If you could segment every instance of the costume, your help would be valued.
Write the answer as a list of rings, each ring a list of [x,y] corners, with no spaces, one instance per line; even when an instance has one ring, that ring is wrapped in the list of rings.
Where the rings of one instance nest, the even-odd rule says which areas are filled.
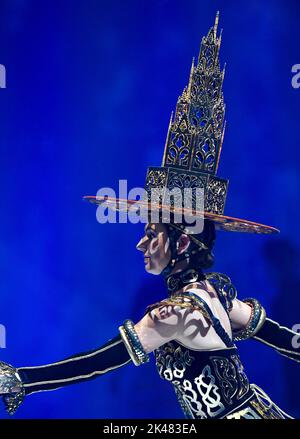
[[[227,348],[209,351],[193,350],[174,340],[162,345],[153,351],[159,376],[172,384],[184,414],[187,418],[289,418],[263,391],[250,383],[241,363],[235,343],[251,337],[274,348],[280,353],[296,361],[300,361],[300,349],[293,346],[292,340],[297,334],[267,318],[264,308],[254,299],[246,299],[252,310],[250,321],[244,329],[233,334],[233,341],[207,303],[192,291],[177,294],[181,287],[197,281],[206,289],[205,279],[213,286],[224,309],[228,315],[236,296],[236,290],[227,276],[219,273],[205,273],[192,262],[199,252],[209,252],[214,240],[214,227],[218,230],[260,233],[275,233],[279,231],[273,227],[224,215],[224,209],[229,181],[216,176],[221,151],[225,125],[224,119],[225,109],[222,91],[224,72],[220,70],[218,58],[221,40],[217,35],[218,15],[216,21],[202,42],[197,66],[192,66],[188,85],[178,99],[175,116],[171,118],[161,167],[148,167],[145,187],[146,197],[142,201],[113,199],[87,196],[87,200],[100,205],[104,203],[113,209],[127,211],[133,206],[148,214],[154,207],[159,213],[159,217],[162,221],[168,212],[184,212],[189,216],[202,215],[208,224],[200,238],[192,232],[188,221],[168,224],[171,248],[171,260],[162,272],[165,278],[168,297],[161,302],[148,306],[146,314],[159,307],[167,305],[200,310]],[[26,395],[34,392],[58,388],[67,385],[88,380],[131,363],[138,366],[150,360],[150,356],[145,351],[135,330],[133,322],[127,319],[119,329],[120,334],[96,350],[76,355],[52,364],[34,367],[15,368],[0,362],[0,393],[5,394],[3,398],[9,413],[13,414]],[[175,245],[177,234],[186,233],[191,237],[191,245],[186,253],[178,256]],[[175,263],[183,259],[191,260],[188,268],[178,273],[172,274]],[[204,210],[199,211],[197,201],[197,192],[199,188],[204,190]],[[186,188],[191,189],[188,206],[179,196]],[[167,198],[167,189],[178,189],[173,199]],[[157,197],[153,204],[153,192]]]
[[[239,357],[237,348],[234,342],[244,340],[252,337],[269,345],[290,358],[299,361],[300,357],[300,349],[293,349],[291,340],[296,334],[287,328],[280,328],[278,324],[266,318],[266,314],[264,309],[256,299],[244,299],[252,308],[252,314],[246,328],[238,332],[234,332],[232,341],[203,299],[189,291],[181,294],[171,294],[169,298],[148,307],[148,311],[156,307],[166,305],[177,305],[199,309],[211,324],[227,348],[209,351],[193,350],[174,340],[165,344],[155,351],[156,367],[161,378],[170,382],[173,387],[185,417],[193,419],[221,418],[232,419],[287,419],[292,417],[283,411],[266,395],[264,391],[254,384],[250,384],[249,380]],[[236,291],[229,278],[221,273],[208,273],[204,277],[210,280],[218,294],[220,301],[227,312],[231,311],[232,303],[236,296]],[[179,273],[180,278],[178,283],[178,275],[174,276],[179,288],[190,282],[184,279],[185,271]],[[168,279],[170,285],[175,284],[171,274]],[[202,289],[206,289],[205,283],[200,281]],[[204,274],[199,272],[199,279]],[[194,278],[198,271],[194,270]]]
[[[192,271],[193,277],[203,278],[202,271],[189,269],[180,273],[181,277],[178,282],[178,274],[168,276],[169,297],[162,301],[148,306],[145,313],[167,304],[200,310],[226,345],[226,349],[207,351],[190,349],[177,341],[173,340],[161,346],[153,352],[158,372],[161,378],[171,382],[185,417],[195,419],[217,418],[254,419],[283,419],[291,417],[284,412],[257,386],[250,383],[239,357],[235,341],[240,341],[251,337],[272,347],[278,352],[296,361],[300,361],[300,348],[293,348],[292,339],[297,334],[287,328],[280,327],[277,323],[267,318],[263,307],[254,299],[245,299],[253,308],[252,316],[246,328],[239,332],[234,333],[233,342],[206,303],[190,291],[180,294],[174,294],[171,287],[176,283],[180,287],[188,284]],[[131,363],[137,366],[149,361],[149,356],[143,350],[139,344],[131,322],[127,320],[119,329],[121,333],[96,350],[82,353],[48,365],[15,369],[3,363],[0,364],[0,369],[6,371],[6,377],[0,379],[2,389],[6,386],[10,389],[23,383],[17,393],[12,392],[3,397],[9,414],[13,414],[26,395],[40,391],[57,389],[64,386],[90,380]],[[236,295],[236,291],[229,278],[221,273],[208,273],[203,277],[213,284],[225,309],[229,312]],[[205,283],[200,286],[205,289]]]

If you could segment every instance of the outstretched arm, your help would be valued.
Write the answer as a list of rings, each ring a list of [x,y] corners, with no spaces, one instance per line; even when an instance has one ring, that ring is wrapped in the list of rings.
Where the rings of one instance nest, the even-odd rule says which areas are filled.
[[[131,359],[120,335],[118,335],[97,349],[72,356],[60,361],[40,366],[30,367],[23,367],[16,369],[21,379],[26,394],[30,394],[38,391],[55,389],[63,386],[88,380],[116,369],[131,362]]]
[[[15,368],[0,361],[0,394],[4,395],[4,400],[8,413],[13,414],[21,403],[25,396],[32,393],[48,390],[53,390],[64,386],[89,380],[121,367],[132,362],[137,366],[149,361],[149,353],[163,344],[171,340],[176,335],[177,317],[172,313],[160,308],[146,314],[135,326],[131,320],[126,320],[123,325],[119,327],[119,334],[97,349],[72,356],[60,361],[40,366]]]
[[[254,339],[263,343],[273,348],[280,354],[300,363],[300,334],[286,327],[282,326],[278,323],[268,318],[266,318],[265,322],[259,331],[254,335]]]
[[[48,390],[53,390],[64,386],[89,380],[108,372],[114,370],[131,362],[131,358],[120,335],[118,335],[97,349],[83,353],[81,353],[57,362],[40,366],[15,368],[0,361],[0,394],[3,394],[4,403],[9,414],[14,414],[26,395],[36,392]]]
[[[230,317],[232,321],[234,341],[237,341],[252,338],[273,348],[280,354],[285,356],[295,361],[300,362],[300,334],[286,327],[282,326],[278,323],[267,317],[263,308],[257,300],[253,299],[246,299],[243,301],[236,299],[233,302],[233,307],[230,313]]]

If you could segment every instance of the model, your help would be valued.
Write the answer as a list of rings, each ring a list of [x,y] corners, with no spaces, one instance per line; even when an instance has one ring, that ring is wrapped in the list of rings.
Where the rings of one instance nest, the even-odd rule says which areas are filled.
[[[225,108],[222,91],[224,70],[220,70],[219,53],[221,37],[217,37],[218,13],[215,24],[203,39],[197,64],[192,64],[188,85],[178,99],[175,116],[171,118],[161,167],[150,167],[147,173],[145,189],[146,197],[140,201],[87,196],[87,200],[99,205],[105,205],[115,210],[128,212],[134,206],[149,218],[145,228],[145,234],[136,247],[143,253],[146,272],[164,277],[166,286],[166,299],[148,306],[142,319],[136,324],[127,319],[119,328],[118,334],[96,350],[76,355],[58,362],[41,366],[15,368],[5,363],[0,363],[0,391],[9,414],[13,414],[26,396],[30,394],[88,380],[132,363],[137,367],[150,360],[150,352],[154,354],[157,370],[162,379],[169,381],[175,392],[185,417],[194,419],[199,418],[290,418],[259,387],[250,383],[239,357],[235,342],[252,337],[274,348],[278,353],[300,362],[300,350],[293,341],[298,334],[281,326],[267,317],[264,309],[256,299],[251,298],[240,301],[229,277],[223,274],[205,271],[214,263],[213,248],[217,231],[264,233],[278,233],[275,228],[250,221],[223,215],[229,181],[216,176],[223,141]],[[176,188],[175,194],[183,196],[186,188],[191,189],[190,206],[181,205],[183,197],[169,197],[169,192]],[[201,231],[196,233],[191,224],[191,218],[203,220]],[[198,210],[197,190],[202,189],[204,209]],[[177,213],[184,213],[181,223],[177,221]],[[158,221],[152,221],[153,212],[158,213]],[[159,196],[153,204],[153,193]],[[170,216],[166,222],[168,212]]]

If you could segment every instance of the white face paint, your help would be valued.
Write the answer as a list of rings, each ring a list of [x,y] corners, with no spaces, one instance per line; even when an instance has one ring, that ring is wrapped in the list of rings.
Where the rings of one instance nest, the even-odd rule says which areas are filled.
[[[139,250],[143,252],[144,256],[145,266],[145,270],[150,273],[158,275],[166,267],[170,260],[171,254],[170,247],[170,243],[166,227],[162,224],[148,223],[145,228],[145,235],[139,242],[136,247]]]

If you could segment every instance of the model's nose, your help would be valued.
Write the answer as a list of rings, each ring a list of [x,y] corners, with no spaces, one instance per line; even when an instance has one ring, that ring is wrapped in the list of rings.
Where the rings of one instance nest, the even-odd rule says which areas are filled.
[[[138,243],[136,246],[136,249],[140,251],[145,252],[146,248],[146,242],[147,240],[144,236]]]

